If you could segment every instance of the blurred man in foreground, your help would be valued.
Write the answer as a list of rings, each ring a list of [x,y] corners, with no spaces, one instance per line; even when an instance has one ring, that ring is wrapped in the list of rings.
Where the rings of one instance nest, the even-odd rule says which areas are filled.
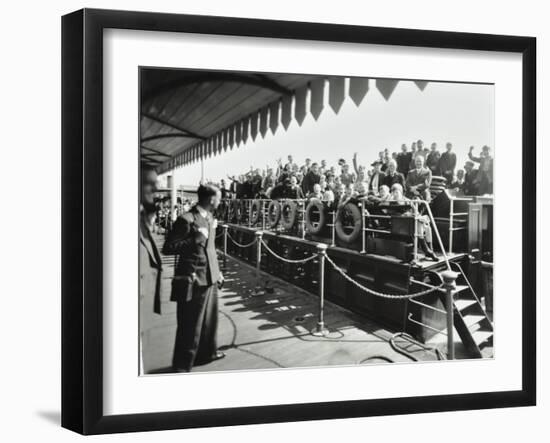
[[[141,367],[140,374],[148,370],[147,358],[151,353],[150,346],[150,331],[152,327],[154,314],[161,314],[160,295],[160,288],[162,265],[160,254],[151,234],[156,208],[154,197],[157,187],[157,172],[152,168],[146,167],[141,170],[140,212],[139,239],[139,272],[140,276],[139,293],[139,320],[141,357],[140,361]]]

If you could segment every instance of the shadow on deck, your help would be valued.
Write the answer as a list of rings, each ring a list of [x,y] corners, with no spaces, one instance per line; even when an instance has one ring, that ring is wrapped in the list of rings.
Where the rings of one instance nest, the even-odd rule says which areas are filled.
[[[325,325],[329,331],[328,337],[315,337],[310,333],[317,325],[318,297],[280,279],[261,273],[260,281],[256,277],[256,271],[248,265],[229,257],[224,274],[227,283],[219,293],[219,313],[218,342],[220,349],[226,353],[226,358],[194,368],[192,372],[224,371],[361,364],[395,362],[411,362],[409,358],[396,352],[387,342],[393,333],[382,328],[374,322],[330,302],[325,302]],[[174,261],[174,257],[163,257],[164,273],[162,284],[162,315],[155,315],[155,325],[151,333],[149,349],[144,350],[144,363],[147,374],[160,374],[172,372],[171,363],[176,327],[175,304],[169,301],[170,288]],[[435,354],[410,344],[399,342],[405,349],[419,360],[436,360]]]

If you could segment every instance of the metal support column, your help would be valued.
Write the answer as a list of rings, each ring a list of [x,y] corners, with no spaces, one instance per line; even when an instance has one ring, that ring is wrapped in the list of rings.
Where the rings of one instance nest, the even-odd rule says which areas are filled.
[[[366,217],[365,212],[364,203],[359,203],[359,205],[361,212],[362,217],[361,218],[361,226],[362,242],[362,246],[361,253],[366,253],[366,231],[365,226],[366,228],[365,217]]]
[[[227,244],[228,230],[228,226],[229,225],[226,224],[222,225],[223,231],[223,253],[224,269],[227,265]]]
[[[325,260],[327,245],[319,243],[321,244],[317,244],[317,252],[319,259],[319,305],[318,322],[316,328],[311,335],[324,337],[324,336],[328,335],[328,329],[326,329],[324,322],[324,276]]]
[[[418,206],[416,202],[412,202],[414,217],[414,231],[413,252],[413,263],[417,263],[418,261]]]
[[[252,293],[254,295],[261,295],[261,286],[262,288],[261,281],[261,259],[262,243],[263,231],[255,231],[256,245],[256,284],[255,288]]]
[[[449,225],[449,238],[448,253],[452,255],[453,239],[453,231],[454,219],[453,221],[454,215],[454,200],[452,197],[450,200],[450,204]]]

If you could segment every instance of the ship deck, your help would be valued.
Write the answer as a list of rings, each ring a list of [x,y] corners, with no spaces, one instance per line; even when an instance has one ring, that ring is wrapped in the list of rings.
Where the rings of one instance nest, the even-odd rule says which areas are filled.
[[[269,289],[257,290],[256,271],[250,265],[233,258],[229,258],[224,273],[227,282],[219,294],[219,315],[218,344],[226,354],[226,358],[194,368],[193,372],[261,369],[385,363],[391,362],[404,363],[413,361],[393,350],[388,341],[394,332],[383,327],[373,320],[352,312],[329,301],[325,301],[325,324],[329,331],[328,337],[317,337],[310,334],[317,324],[318,302],[317,296],[276,277],[262,273],[262,280],[269,280]],[[171,280],[173,275],[174,256],[163,256],[162,303],[162,315],[154,315],[154,326],[151,332],[151,350],[143,357],[146,374],[170,373],[176,327],[176,303],[169,301]],[[419,361],[436,361],[435,353],[398,339],[397,344],[403,347]],[[461,342],[457,341],[455,346],[457,358],[466,358]],[[160,246],[164,237],[155,235],[155,239]]]

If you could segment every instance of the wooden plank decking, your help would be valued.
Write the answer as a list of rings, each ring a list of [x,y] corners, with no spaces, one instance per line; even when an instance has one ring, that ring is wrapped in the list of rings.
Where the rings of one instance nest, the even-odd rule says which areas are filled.
[[[282,280],[263,274],[262,283],[269,279],[271,290],[262,289],[256,293],[257,280],[255,270],[248,265],[230,258],[224,271],[226,284],[219,294],[219,315],[218,344],[227,355],[224,359],[194,368],[193,371],[243,370],[317,366],[386,363],[385,358],[397,362],[411,362],[408,358],[394,351],[387,342],[394,332],[383,329],[374,322],[330,302],[325,302],[325,323],[330,333],[326,338],[313,336],[309,333],[317,324],[318,297]],[[149,349],[143,357],[146,374],[157,374],[170,372],[176,325],[175,303],[169,301],[170,287],[173,270],[174,258],[165,256],[162,286],[162,301],[163,315],[155,315],[155,325],[151,333]],[[436,360],[435,354],[409,344],[407,350],[419,360]],[[156,239],[161,245],[163,238],[157,235]]]

